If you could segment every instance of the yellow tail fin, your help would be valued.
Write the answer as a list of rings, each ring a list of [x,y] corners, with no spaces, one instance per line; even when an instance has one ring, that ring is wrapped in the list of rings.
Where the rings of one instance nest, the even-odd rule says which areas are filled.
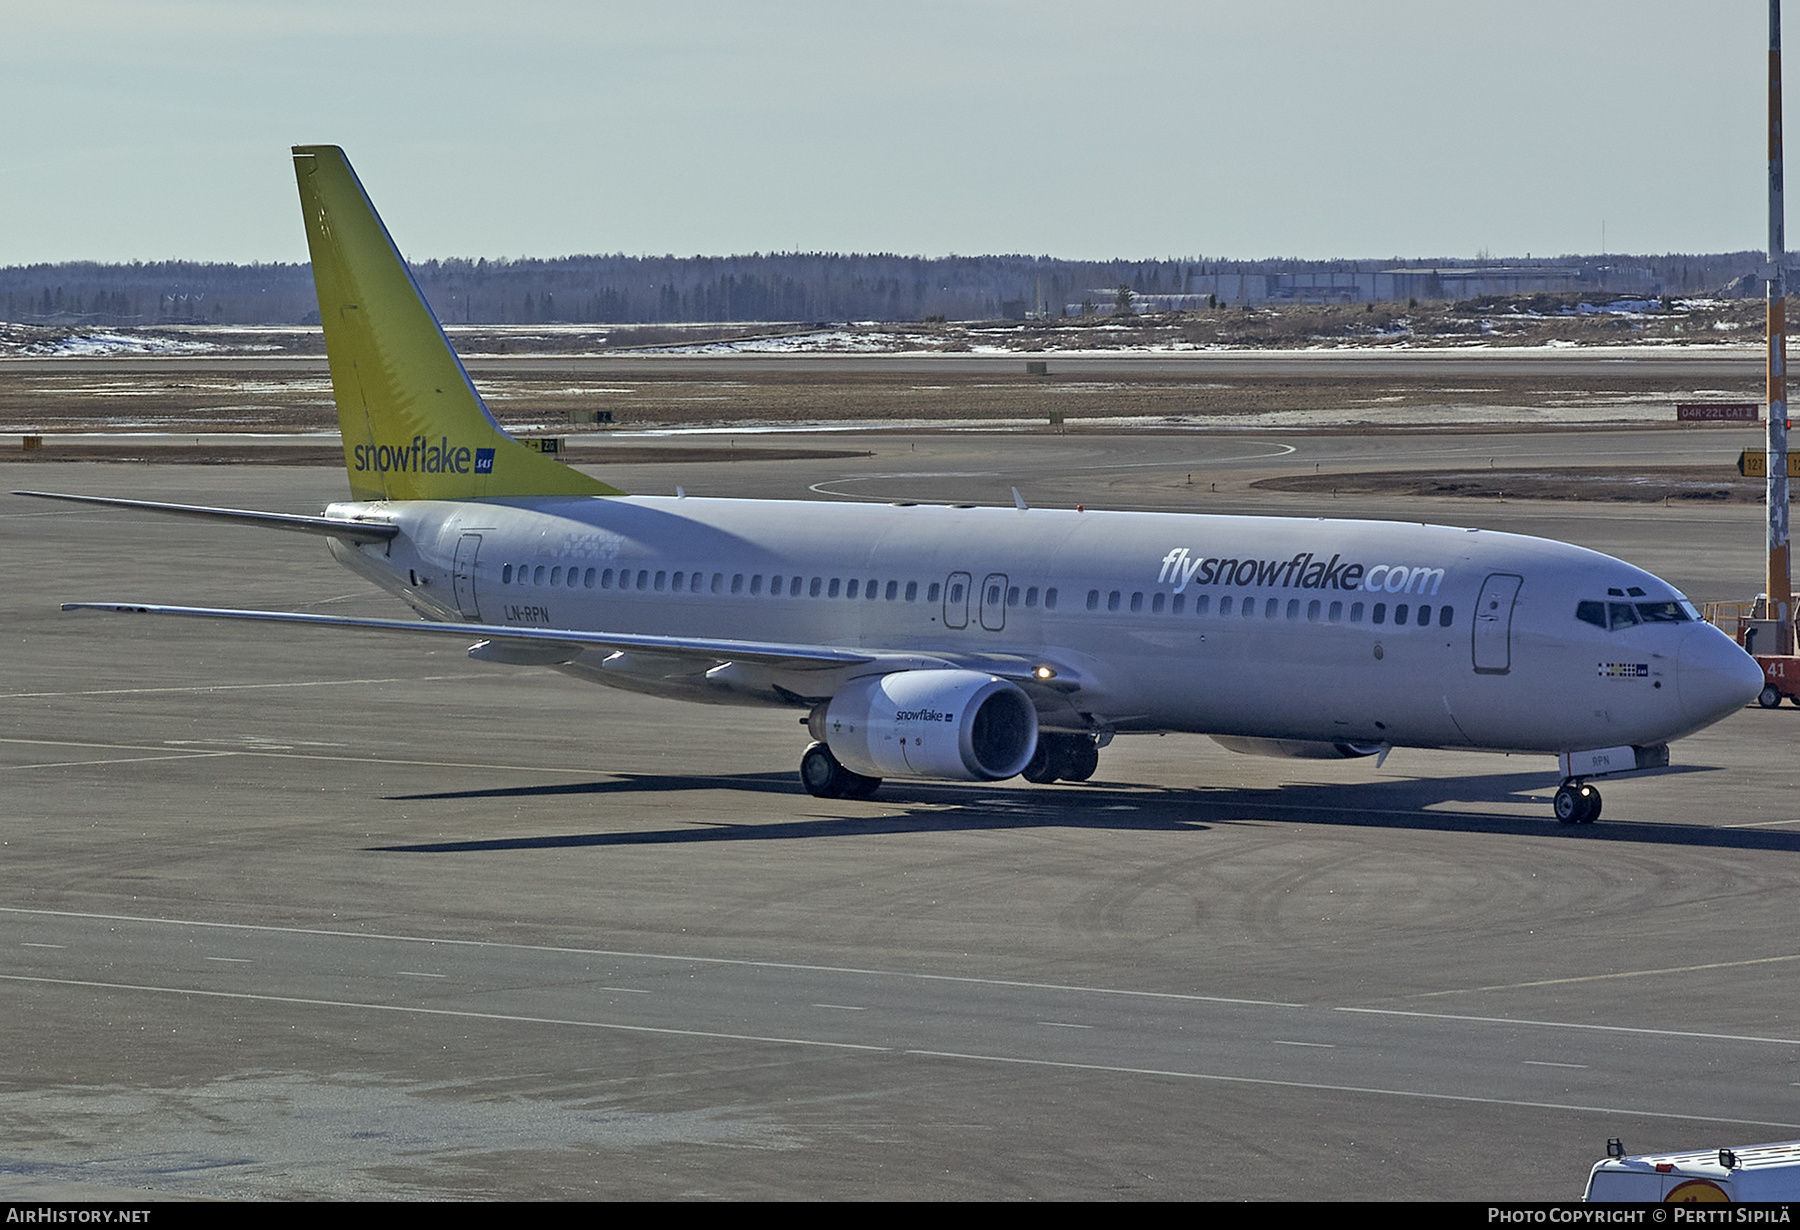
[[[351,490],[359,500],[451,499],[527,495],[617,495],[624,494],[510,438],[495,422],[467,375],[340,148],[332,146],[296,146],[293,154]]]

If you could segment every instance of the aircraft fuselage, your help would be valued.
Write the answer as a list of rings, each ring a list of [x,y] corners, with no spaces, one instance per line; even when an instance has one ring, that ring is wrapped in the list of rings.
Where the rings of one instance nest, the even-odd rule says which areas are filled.
[[[1045,730],[1176,731],[1336,745],[1450,747],[1536,752],[1661,743],[1705,726],[1742,704],[1745,654],[1656,576],[1600,553],[1543,539],[1445,526],[1369,521],[672,498],[535,497],[531,499],[334,504],[328,516],[392,521],[402,532],[388,544],[332,543],[335,555],[430,618],[526,628],[602,629],[681,637],[725,637],[917,655],[921,662],[990,662],[1052,673],[1030,692]],[[874,668],[715,667],[595,648],[550,665],[597,682],[684,699],[804,707]]]

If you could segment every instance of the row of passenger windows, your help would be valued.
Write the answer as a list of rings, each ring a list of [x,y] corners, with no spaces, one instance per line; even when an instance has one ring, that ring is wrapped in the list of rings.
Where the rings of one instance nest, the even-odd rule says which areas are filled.
[[[1284,615],[1289,620],[1323,621],[1333,623],[1346,622],[1346,602],[1269,597],[1260,601],[1252,594],[1235,599],[1229,594],[1218,599],[1216,613],[1218,618],[1253,618],[1276,619]],[[1392,625],[1427,627],[1433,623],[1433,605],[1400,603],[1392,606]],[[1375,626],[1388,623],[1389,605],[1379,601],[1369,608],[1361,601],[1348,603],[1347,622],[1355,624],[1367,621]],[[1153,614],[1183,615],[1186,609],[1186,594],[1169,595],[1159,592],[1149,596],[1149,610]],[[1131,592],[1128,602],[1121,591],[1111,591],[1104,597],[1106,611],[1119,611],[1124,604],[1134,613],[1144,610],[1146,595],[1142,592]],[[1454,608],[1448,604],[1435,607],[1436,626],[1447,629],[1454,623]],[[1213,612],[1212,595],[1200,594],[1193,601],[1193,615],[1206,616]],[[1085,607],[1093,612],[1102,608],[1101,590],[1089,590]]]
[[[679,593],[741,594],[762,595],[765,591],[764,575],[728,574],[696,572],[620,568],[590,568],[509,564],[502,567],[501,583],[572,589],[630,590]],[[799,596],[917,602],[921,583],[914,581],[830,578],[776,575],[766,578],[766,592],[771,596]],[[926,601],[936,602],[941,592],[940,582],[927,586]]]
[[[732,594],[855,599],[915,602],[919,599],[920,581],[843,579],[780,574],[770,576],[712,573],[708,582],[707,573],[643,569],[585,568],[550,565],[507,565],[502,568],[501,583],[555,588]],[[1058,589],[1010,586],[1005,593],[1005,605],[1056,609]],[[926,585],[925,600],[935,604],[943,594],[943,583],[933,582]],[[965,582],[950,583],[950,602],[960,605],[965,599]],[[989,586],[988,605],[999,605],[1001,598],[998,586]]]
[[[778,574],[766,578],[761,574],[728,574],[680,571],[507,564],[502,569],[501,584],[613,590],[737,594],[799,597],[918,601],[919,581],[841,579]],[[1056,610],[1058,589],[1014,586],[1006,587],[1005,606]],[[1345,602],[1313,599],[1304,604],[1305,620],[1336,623],[1345,621]],[[1393,606],[1393,624],[1428,626],[1433,622],[1433,606],[1401,603]],[[1217,601],[1218,617],[1255,618],[1259,601],[1251,594],[1236,600],[1228,594]],[[1388,622],[1389,606],[1381,601],[1368,608],[1360,601],[1348,605],[1348,622],[1382,625]],[[1158,592],[1149,596],[1150,613],[1185,614],[1186,595]],[[1262,601],[1262,618],[1275,619],[1282,615],[1283,599],[1269,598]],[[1127,604],[1122,591],[1113,590],[1104,597],[1105,610],[1115,613]],[[1197,595],[1192,608],[1197,617],[1212,613],[1211,595]],[[1436,607],[1436,624],[1447,629],[1454,621],[1452,606]],[[1286,599],[1285,614],[1290,621],[1302,618],[1301,599]],[[1133,614],[1144,611],[1146,595],[1140,591],[1131,593],[1127,606]],[[964,584],[952,581],[948,600],[956,606],[964,602]],[[1102,593],[1090,589],[1085,606],[1090,612],[1101,609]],[[988,607],[999,605],[1001,598],[999,585],[990,585],[985,596]],[[934,581],[926,587],[925,601],[938,602],[943,586]]]

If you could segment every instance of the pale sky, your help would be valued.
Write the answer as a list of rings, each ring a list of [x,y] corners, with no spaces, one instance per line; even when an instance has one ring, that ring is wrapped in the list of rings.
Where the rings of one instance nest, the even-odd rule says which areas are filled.
[[[982,0],[850,2],[378,0],[0,0],[0,265],[75,259],[304,260],[289,145],[341,144],[408,257],[781,251],[1024,252],[1066,257],[1356,257],[1599,252],[1622,252],[1731,250],[1763,247],[1766,5],[1755,0],[1511,0],[1507,3]],[[1800,5],[1789,5],[1790,43],[1800,58]]]

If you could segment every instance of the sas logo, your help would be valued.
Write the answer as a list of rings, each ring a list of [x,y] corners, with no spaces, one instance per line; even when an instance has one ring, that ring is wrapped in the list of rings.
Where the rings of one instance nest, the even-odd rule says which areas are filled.
[[[1598,678],[1633,678],[1648,677],[1650,673],[1648,663],[1598,663]]]
[[[493,473],[495,450],[491,448],[476,449],[475,455],[474,472],[478,474],[489,474]]]

